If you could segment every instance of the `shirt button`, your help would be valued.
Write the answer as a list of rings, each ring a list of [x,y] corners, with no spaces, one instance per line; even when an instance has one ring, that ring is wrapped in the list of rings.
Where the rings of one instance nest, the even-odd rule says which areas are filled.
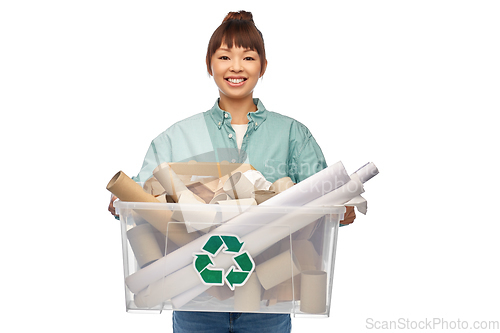
[[[228,114],[226,112],[224,115],[225,118],[228,118]]]
[[[230,139],[234,136],[230,133],[228,136]]]
[[[232,159],[232,161],[230,162],[235,163],[236,161],[236,159]]]

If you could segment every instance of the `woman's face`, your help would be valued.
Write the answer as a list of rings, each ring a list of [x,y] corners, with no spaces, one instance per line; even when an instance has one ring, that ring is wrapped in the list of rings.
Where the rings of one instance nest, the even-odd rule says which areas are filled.
[[[229,48],[224,44],[213,54],[212,59],[211,72],[217,85],[221,94],[229,98],[235,99],[239,99],[251,96],[258,80],[261,76],[261,60],[257,52],[249,49],[245,49],[241,47],[235,47]]]

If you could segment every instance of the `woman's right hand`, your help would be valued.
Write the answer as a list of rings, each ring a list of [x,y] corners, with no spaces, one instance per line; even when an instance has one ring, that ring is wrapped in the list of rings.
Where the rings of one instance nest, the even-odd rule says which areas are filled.
[[[116,214],[115,207],[113,206],[113,202],[117,199],[117,197],[113,195],[111,198],[108,208],[108,210],[111,214],[115,216],[115,217],[119,215]]]

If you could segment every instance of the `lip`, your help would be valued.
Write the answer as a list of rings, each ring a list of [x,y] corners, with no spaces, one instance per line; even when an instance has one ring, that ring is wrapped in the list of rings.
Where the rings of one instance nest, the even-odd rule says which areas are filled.
[[[242,76],[230,76],[223,79],[232,87],[239,87],[243,85],[244,85],[247,80],[247,78]],[[228,80],[230,79],[245,79],[242,82],[238,83],[233,83]]]

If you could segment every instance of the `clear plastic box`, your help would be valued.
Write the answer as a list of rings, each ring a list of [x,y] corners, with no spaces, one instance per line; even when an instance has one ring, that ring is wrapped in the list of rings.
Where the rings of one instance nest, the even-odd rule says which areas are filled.
[[[274,207],[262,205],[244,206],[234,206],[213,204],[199,205],[184,205],[168,203],[144,203],[115,201],[115,207],[119,210],[122,234],[126,311],[140,313],[160,313],[164,310],[230,312],[287,313],[299,316],[329,317],[336,247],[339,223],[345,211],[344,206],[316,207]],[[156,216],[169,215],[171,211],[176,219],[168,223],[165,231],[161,232],[146,221],[152,214]]]

